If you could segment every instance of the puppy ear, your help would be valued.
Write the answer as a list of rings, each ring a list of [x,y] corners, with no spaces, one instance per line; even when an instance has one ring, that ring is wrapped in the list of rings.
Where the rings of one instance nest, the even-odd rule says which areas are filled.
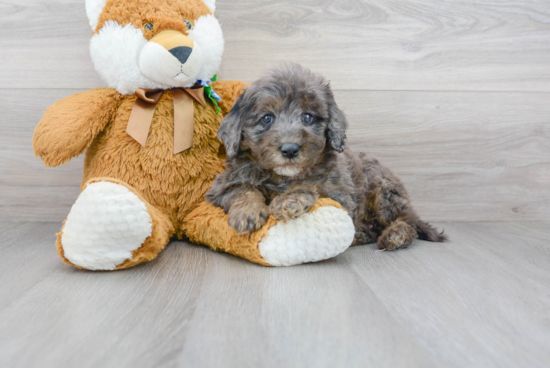
[[[345,149],[347,140],[346,135],[346,130],[348,127],[348,122],[344,113],[337,105],[329,85],[327,83],[327,95],[329,115],[329,122],[327,128],[327,137],[330,144],[333,149],[341,153]]]
[[[217,134],[219,140],[223,142],[226,150],[227,156],[231,158],[236,156],[240,151],[240,146],[242,135],[244,112],[243,106],[244,104],[244,93],[243,93],[228,114],[223,119]]]

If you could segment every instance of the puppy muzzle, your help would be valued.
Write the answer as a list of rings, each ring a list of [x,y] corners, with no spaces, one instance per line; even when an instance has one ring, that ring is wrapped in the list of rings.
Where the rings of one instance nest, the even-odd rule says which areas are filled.
[[[194,83],[196,80],[204,60],[202,51],[198,45],[189,37],[178,31],[167,30],[155,35],[141,50],[139,63],[141,72],[147,77],[157,82],[165,84],[171,87],[184,87]]]

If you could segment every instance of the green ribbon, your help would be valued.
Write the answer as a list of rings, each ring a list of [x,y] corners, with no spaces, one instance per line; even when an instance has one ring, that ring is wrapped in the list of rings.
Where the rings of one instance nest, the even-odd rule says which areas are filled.
[[[219,115],[221,110],[218,104],[218,100],[213,96],[219,96],[213,91],[213,87],[211,85],[207,85],[203,88],[207,96],[212,102],[216,107],[216,108],[217,115]],[[217,81],[217,75],[214,75],[211,80],[212,83]]]

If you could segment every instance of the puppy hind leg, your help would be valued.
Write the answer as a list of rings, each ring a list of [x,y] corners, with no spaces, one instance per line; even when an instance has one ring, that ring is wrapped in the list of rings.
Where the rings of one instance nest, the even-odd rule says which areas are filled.
[[[378,240],[377,244],[379,249],[390,250],[395,250],[401,248],[405,248],[412,244],[412,243],[417,237],[417,233],[415,229],[410,225],[401,219],[398,219],[385,228]]]
[[[379,223],[383,230],[378,240],[378,245],[379,249],[392,250],[408,247],[417,238],[437,242],[442,242],[447,240],[446,236],[438,231],[428,223],[421,221],[405,196],[399,194],[398,190],[385,190],[382,186],[381,189],[375,192],[371,202],[371,212]]]
[[[394,250],[408,247],[418,236],[415,226],[418,222],[418,217],[410,205],[405,193],[399,190],[400,183],[396,180],[391,180],[386,184],[384,180],[376,185],[376,189],[370,194],[368,202],[368,210],[370,217],[378,223],[381,233],[377,240],[378,248],[388,250]]]

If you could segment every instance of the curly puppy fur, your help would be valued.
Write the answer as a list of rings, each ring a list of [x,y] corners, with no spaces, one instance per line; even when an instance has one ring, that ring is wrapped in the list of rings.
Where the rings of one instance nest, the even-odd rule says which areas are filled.
[[[320,197],[333,199],[342,204],[353,218],[356,230],[354,245],[377,242],[380,249],[392,250],[409,246],[416,238],[438,242],[446,241],[446,237],[427,223],[420,220],[410,204],[408,195],[401,181],[386,167],[364,153],[356,153],[346,148],[346,130],[348,123],[344,114],[337,106],[328,82],[322,76],[295,64],[286,64],[253,83],[244,93],[223,121],[217,137],[224,142],[228,158],[226,171],[219,175],[205,198],[228,212],[230,225],[237,231],[245,234],[261,228],[269,215],[285,221],[295,218],[308,211]]]

